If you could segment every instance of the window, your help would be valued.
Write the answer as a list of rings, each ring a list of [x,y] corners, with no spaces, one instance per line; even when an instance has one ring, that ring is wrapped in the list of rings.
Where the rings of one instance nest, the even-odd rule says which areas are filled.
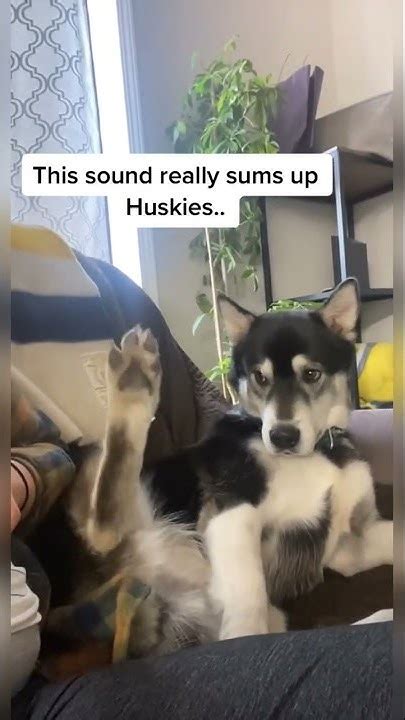
[[[130,154],[130,147],[123,75],[119,29],[116,0],[87,0],[93,61],[99,113],[100,129],[103,152],[117,156]],[[138,232],[134,227],[132,236],[128,237],[127,230],[123,230],[122,215],[122,199],[118,198],[107,198],[108,205],[112,259],[112,263],[142,287],[142,280]]]

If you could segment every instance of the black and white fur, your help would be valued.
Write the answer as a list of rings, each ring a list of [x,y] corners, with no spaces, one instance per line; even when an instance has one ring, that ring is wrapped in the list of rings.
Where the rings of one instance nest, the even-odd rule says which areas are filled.
[[[280,631],[286,627],[284,614],[278,609],[286,598],[305,592],[321,581],[325,566],[348,576],[393,561],[393,523],[378,518],[370,469],[345,434],[329,449],[318,443],[329,428],[347,428],[349,413],[348,375],[353,358],[353,343],[359,310],[357,283],[350,279],[339,286],[319,312],[273,313],[256,317],[222,295],[219,300],[227,334],[233,344],[232,382],[243,411],[230,413],[220,420],[205,441],[156,466],[146,478],[140,475],[148,429],[159,402],[160,373],[157,346],[149,332],[131,331],[123,339],[121,349],[113,349],[108,364],[109,413],[103,453],[86,470],[71,499],[71,514],[79,533],[101,558],[116,553],[117,563],[122,563],[156,590],[156,617],[162,604],[176,620],[167,623],[162,637],[154,636],[154,643],[164,649],[172,648],[174,636],[218,639]],[[177,522],[179,518],[197,531],[204,544]]]

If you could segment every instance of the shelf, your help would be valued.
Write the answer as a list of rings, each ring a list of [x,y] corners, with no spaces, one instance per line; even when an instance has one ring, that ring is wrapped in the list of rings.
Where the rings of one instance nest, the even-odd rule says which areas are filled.
[[[393,297],[393,288],[371,288],[361,292],[361,302],[369,302],[381,300],[392,299]],[[298,302],[323,302],[327,300],[332,289],[331,290],[316,294],[315,294],[291,298]]]
[[[385,158],[378,155],[349,150],[345,148],[333,148],[330,152],[339,152],[341,167],[341,172],[345,194],[346,201],[351,204],[359,203],[365,200],[373,198],[393,190],[393,163]]]
[[[330,149],[326,152],[333,154],[339,153],[342,182],[346,204],[353,205],[377,197],[393,190],[393,163],[387,159],[375,154],[364,153],[339,147]],[[296,199],[302,201],[335,204],[334,192],[330,197],[301,197]]]
[[[360,275],[359,279],[364,288],[361,292],[362,303],[393,299],[393,288],[367,288],[369,277],[363,277],[364,273],[359,273],[359,262],[364,259],[360,253],[354,254],[348,251],[356,249],[351,244],[355,239],[353,205],[380,196],[393,190],[393,161],[376,154],[362,152],[335,146],[325,151],[333,157],[334,186],[340,187],[341,192],[334,193],[328,197],[298,197],[294,198],[298,203],[311,202],[335,207],[338,243],[340,250],[346,257],[346,273]],[[266,304],[269,306],[274,300],[272,292],[267,214],[269,206],[265,198],[261,198],[264,219],[262,224],[261,243]],[[330,290],[319,293],[291,298],[301,302],[322,302],[328,299]],[[333,264],[335,277],[341,277],[340,265],[334,257]]]

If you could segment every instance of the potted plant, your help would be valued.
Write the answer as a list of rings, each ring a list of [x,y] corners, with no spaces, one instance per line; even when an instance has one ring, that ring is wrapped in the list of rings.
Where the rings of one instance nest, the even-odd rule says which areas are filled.
[[[262,76],[257,73],[249,59],[232,59],[237,44],[233,38],[225,47],[222,54],[196,75],[185,97],[181,116],[169,129],[175,152],[216,153],[277,153],[278,145],[271,127],[271,120],[276,115],[278,94],[271,75]],[[218,363],[218,368],[222,368],[220,375],[215,375],[215,367],[210,376],[221,380],[224,396],[230,395],[226,380],[227,355],[221,335],[216,297],[219,289],[227,293],[231,279],[239,278],[251,282],[254,290],[258,288],[257,263],[260,256],[260,234],[261,212],[256,198],[246,198],[241,201],[239,228],[233,229],[206,229],[190,243],[191,256],[201,258],[208,266],[208,272],[204,273],[202,280],[203,286],[211,289],[210,297],[204,290],[197,295],[196,302],[200,312],[193,326],[194,334],[205,318],[212,318],[214,322]]]

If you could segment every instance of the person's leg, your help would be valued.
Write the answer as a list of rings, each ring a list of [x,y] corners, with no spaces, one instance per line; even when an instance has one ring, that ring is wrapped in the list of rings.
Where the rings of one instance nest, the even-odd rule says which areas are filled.
[[[184,650],[159,659],[126,662],[70,682],[43,687],[35,692],[28,687],[14,702],[13,720],[79,720],[93,718],[100,720],[160,720],[165,717],[174,720],[284,720],[341,720],[346,717],[355,720],[387,720],[391,717],[392,675],[391,623],[349,627],[242,638]]]
[[[49,582],[41,566],[29,549],[17,536],[11,535],[11,560],[13,564],[11,571],[11,630],[9,656],[9,663],[11,686],[11,691],[14,696],[30,676],[39,654],[40,646],[40,624],[35,620],[38,610],[44,623],[48,611],[50,596],[50,587]]]
[[[38,625],[32,626],[11,634],[10,640],[9,657],[9,666],[11,681],[11,692],[13,696],[22,688],[31,674],[38,657],[40,648],[40,634]]]
[[[39,611],[44,621],[45,620],[49,607],[51,590],[49,581],[44,571],[39,562],[27,545],[14,535],[11,535],[11,561],[15,566],[23,567],[26,572],[26,580],[29,587],[32,591],[39,599]]]

